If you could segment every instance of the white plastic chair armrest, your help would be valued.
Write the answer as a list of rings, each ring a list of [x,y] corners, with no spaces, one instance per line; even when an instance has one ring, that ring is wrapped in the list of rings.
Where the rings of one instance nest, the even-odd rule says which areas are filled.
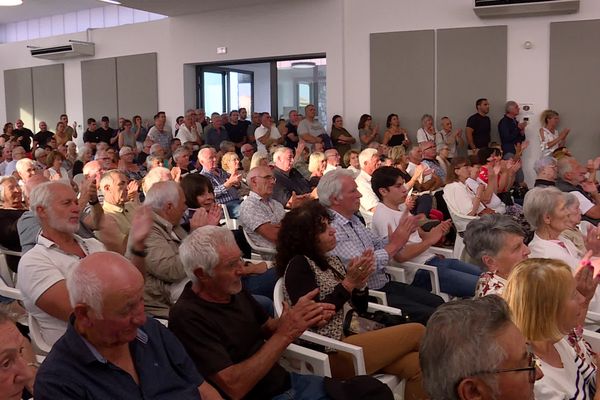
[[[393,281],[397,282],[406,283],[406,274],[405,270],[399,265],[397,264],[393,266],[387,266],[386,268],[386,272],[391,276]]]
[[[305,331],[300,338],[309,342],[332,348],[338,351],[349,353],[353,359],[354,368],[355,368],[356,375],[366,375],[366,369],[364,361],[363,349],[361,347],[346,343],[320,335],[310,331]]]
[[[320,376],[324,376],[331,377],[331,369],[328,355],[324,353],[294,344],[290,344],[284,352],[283,355],[288,358],[298,360],[311,366],[313,371],[300,371],[304,373],[311,373]]]
[[[11,299],[18,300],[23,300],[23,296],[20,290],[18,289],[7,286],[3,281],[0,281],[0,295]]]
[[[379,300],[378,303],[383,305],[386,306],[388,305],[387,300],[387,296],[385,292],[374,290],[369,289],[369,296],[371,296]]]
[[[592,349],[595,353],[596,352],[600,351],[600,333],[590,330],[584,329],[583,332],[583,338],[591,345]]]
[[[396,308],[388,306],[370,302],[369,304],[368,302],[368,310],[369,312],[380,311],[386,312],[393,315],[402,315],[402,313],[401,309]]]
[[[432,266],[407,261],[400,263],[400,266],[404,266],[421,269],[426,271],[429,273],[431,282],[432,292],[438,296],[441,292],[439,282],[439,278],[437,268]],[[395,267],[390,267],[393,268]]]
[[[586,320],[589,320],[595,323],[600,323],[600,313],[595,312],[591,311],[588,311],[586,315]]]
[[[440,247],[432,246],[430,249],[430,251],[436,254],[442,255],[447,258],[453,258],[453,249],[451,249]]]
[[[0,246],[0,254],[2,254],[12,256],[20,257],[22,256],[22,252],[18,251],[13,251]]]

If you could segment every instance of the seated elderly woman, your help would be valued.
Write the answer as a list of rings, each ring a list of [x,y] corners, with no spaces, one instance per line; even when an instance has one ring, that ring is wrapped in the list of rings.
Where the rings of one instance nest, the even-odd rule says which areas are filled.
[[[571,193],[563,192],[564,196],[565,196],[566,206],[569,216],[567,222],[568,228],[563,231],[561,235],[570,240],[582,254],[587,252],[586,244],[585,241],[587,232],[589,229],[594,227],[592,223],[587,221],[582,221],[582,217],[579,200],[575,195]]]
[[[574,329],[583,323],[589,303],[599,282],[593,278],[594,268],[589,265],[582,265],[573,278],[573,273],[567,264],[559,260],[532,258],[517,265],[511,274],[504,292],[504,296],[513,314],[513,320],[530,344],[533,352],[537,358],[543,377],[535,383],[534,390],[536,400],[573,399],[595,399],[597,370],[593,354],[579,335],[569,335]]]
[[[246,172],[240,169],[240,162],[238,154],[235,152],[228,152],[223,155],[221,161],[221,165],[222,169],[231,175],[241,172],[243,177],[238,190],[238,195],[242,198],[248,195],[250,191],[249,187],[245,180]]]
[[[462,215],[477,216],[496,213],[485,205],[482,198],[485,188],[482,184],[475,193],[465,182],[469,179],[471,170],[467,159],[463,157],[457,157],[452,160],[450,168],[448,169],[447,182],[444,188],[444,197],[449,208],[453,209]],[[494,172],[490,172],[492,177]]]
[[[524,213],[530,225],[535,231],[533,239],[529,244],[531,252],[531,257],[546,257],[561,260],[572,268],[576,268],[585,253],[578,248],[574,243],[562,234],[565,230],[569,229],[570,214],[564,193],[554,187],[533,188],[526,194],[524,202]],[[600,239],[597,234],[598,228],[590,228],[584,240],[585,249],[593,251],[594,255],[600,254],[599,249]]]
[[[311,173],[309,181],[310,186],[311,190],[315,188],[318,184],[320,179],[323,175],[327,165],[325,154],[321,152],[315,152],[310,155],[309,160],[308,169]]]
[[[490,214],[471,221],[467,226],[464,235],[465,250],[470,257],[469,261],[480,266],[484,272],[480,276],[476,288],[475,297],[481,297],[492,294],[502,294],[510,273],[516,264],[528,258],[530,251],[524,241],[525,234],[521,226],[510,217],[498,214]]]
[[[374,256],[372,250],[368,250],[360,256],[351,260],[346,271],[339,258],[326,255],[336,246],[335,230],[330,226],[331,218],[326,208],[315,201],[309,201],[287,213],[283,220],[277,244],[276,266],[280,275],[284,277],[284,294],[288,302],[295,304],[303,295],[319,287],[318,301],[336,305],[336,312],[327,323],[315,330],[319,334],[363,347],[367,373],[383,372],[396,375],[406,379],[405,399],[427,398],[423,391],[418,358],[418,349],[425,330],[422,325],[413,323],[395,326],[360,334],[344,337],[343,332],[343,306],[350,300],[355,304],[366,300],[367,293],[364,289],[369,275],[374,269]],[[346,377],[354,375],[352,359],[347,353],[333,352],[329,354],[333,376]]]

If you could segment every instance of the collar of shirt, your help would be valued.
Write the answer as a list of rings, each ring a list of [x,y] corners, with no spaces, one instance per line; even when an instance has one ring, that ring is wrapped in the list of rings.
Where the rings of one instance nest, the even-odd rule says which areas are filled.
[[[371,182],[371,175],[370,175],[363,170],[361,170],[359,176],[360,177],[366,181],[369,182]]]
[[[125,205],[121,206],[116,205],[108,203],[105,200],[102,206],[103,210],[106,211],[114,213],[124,213],[127,211]]]
[[[269,204],[271,200],[271,198],[270,197],[265,199],[255,192],[254,191],[250,191],[248,197],[251,198],[258,200],[266,204]]]
[[[39,232],[37,239],[37,243],[44,247],[48,249],[55,248],[60,249],[56,243],[49,239],[43,236],[43,232]],[[86,255],[89,254],[89,249],[85,242],[81,237],[76,234],[72,234],[74,238]]]
[[[153,219],[157,224],[165,229],[168,233],[172,232],[174,227],[172,224],[157,213],[153,211]]]

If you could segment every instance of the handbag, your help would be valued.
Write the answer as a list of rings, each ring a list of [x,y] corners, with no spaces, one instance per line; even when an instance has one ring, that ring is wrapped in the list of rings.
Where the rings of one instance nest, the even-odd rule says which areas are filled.
[[[411,322],[409,317],[405,315],[397,315],[378,310],[379,311],[371,312],[366,311],[360,312],[353,308],[348,311],[344,317],[343,328],[344,335],[347,336],[373,331],[387,327],[399,325]]]

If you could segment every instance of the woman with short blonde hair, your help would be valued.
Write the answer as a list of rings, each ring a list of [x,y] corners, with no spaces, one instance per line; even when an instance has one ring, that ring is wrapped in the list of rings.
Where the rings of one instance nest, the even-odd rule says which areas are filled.
[[[311,154],[309,158],[308,169],[311,173],[311,176],[309,180],[310,185],[311,189],[317,186],[320,179],[323,175],[326,167],[326,158],[324,153],[320,152],[316,152]]]
[[[587,260],[582,263],[573,277],[570,267],[562,261],[542,258],[532,258],[520,262],[511,273],[503,295],[512,311],[514,322],[530,344],[544,375],[541,379],[535,382],[534,391],[536,400],[564,399],[593,399],[595,394],[596,368],[593,353],[577,330],[584,322],[588,306],[595,292],[598,283],[593,280],[594,269]]]

